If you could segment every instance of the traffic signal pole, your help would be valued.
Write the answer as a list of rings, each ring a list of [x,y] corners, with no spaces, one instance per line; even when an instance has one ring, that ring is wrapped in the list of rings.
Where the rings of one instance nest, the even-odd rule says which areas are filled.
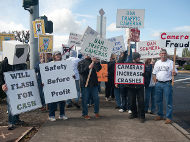
[[[33,21],[39,17],[39,1],[38,4],[34,6],[30,6],[30,11],[31,9],[30,16],[30,41],[29,39],[30,43],[30,69],[34,69],[35,65],[39,60],[38,49],[38,38],[34,38],[34,33],[32,21]]]

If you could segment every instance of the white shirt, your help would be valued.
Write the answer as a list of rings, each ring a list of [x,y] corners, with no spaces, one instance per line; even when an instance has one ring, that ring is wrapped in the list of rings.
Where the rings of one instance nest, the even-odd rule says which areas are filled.
[[[153,71],[153,74],[156,75],[156,79],[159,81],[167,81],[172,80],[172,75],[173,65],[173,61],[168,59],[166,59],[168,60],[163,62],[160,60],[158,60],[155,64]],[[175,67],[175,71],[177,74],[177,70]]]
[[[70,58],[66,59],[72,61],[73,65],[73,70],[75,74],[75,78],[76,76],[75,80],[79,80],[80,78],[79,77],[78,66],[78,62],[81,60],[78,58],[72,57],[68,57]]]

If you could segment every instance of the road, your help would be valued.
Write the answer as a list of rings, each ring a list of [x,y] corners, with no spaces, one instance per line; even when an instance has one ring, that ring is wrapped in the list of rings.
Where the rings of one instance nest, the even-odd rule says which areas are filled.
[[[190,74],[184,73],[179,73],[175,78],[175,82],[173,90],[173,99],[174,109],[173,116],[174,122],[175,122],[189,132],[190,132]]]

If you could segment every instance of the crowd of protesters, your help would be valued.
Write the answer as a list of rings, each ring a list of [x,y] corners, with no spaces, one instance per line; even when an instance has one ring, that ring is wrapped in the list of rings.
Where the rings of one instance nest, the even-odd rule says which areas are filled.
[[[165,123],[168,124],[172,123],[172,110],[173,112],[172,104],[172,84],[171,86],[172,75],[177,75],[177,69],[173,70],[173,62],[167,58],[167,52],[164,48],[160,52],[160,59],[156,62],[152,59],[145,59],[145,71],[143,74],[145,81],[144,85],[130,84],[114,84],[115,63],[127,63],[144,64],[140,58],[140,54],[135,51],[132,55],[132,61],[128,56],[128,52],[126,51],[121,53],[118,60],[115,55],[111,55],[109,62],[101,62],[108,64],[108,82],[105,82],[105,98],[107,102],[115,99],[115,108],[119,110],[119,112],[129,112],[129,119],[139,118],[140,123],[144,123],[145,119],[145,113],[149,112],[156,115],[154,120],[160,120],[164,119],[163,108],[163,94],[166,98],[166,119]],[[65,120],[69,118],[65,114],[65,107],[72,107],[73,103],[79,110],[82,106],[82,114],[83,118],[88,120],[91,118],[88,114],[88,104],[94,104],[94,110],[95,118],[100,118],[99,109],[99,84],[97,74],[101,69],[102,67],[98,59],[85,56],[81,58],[82,54],[79,54],[77,58],[77,52],[71,49],[70,54],[70,58],[66,59],[72,61],[73,65],[74,76],[76,85],[77,94],[77,98],[73,100],[61,101],[49,104],[45,104],[43,89],[43,85],[41,79],[39,64],[46,62],[52,62],[61,61],[62,57],[61,52],[57,51],[54,52],[53,55],[49,54],[39,54],[40,62],[36,64],[35,68],[40,95],[42,106],[41,111],[49,109],[49,115],[48,119],[51,121],[56,121],[55,112],[57,109],[57,104],[59,104],[59,111],[60,109],[59,119]],[[20,70],[26,69],[26,64],[9,65],[7,57],[5,58],[0,66],[0,84],[3,91],[6,92],[8,88],[6,86],[3,74],[4,72]],[[13,130],[15,125],[24,123],[19,119],[19,115],[11,115],[9,104],[8,105],[8,130]],[[91,74],[89,78],[88,77],[89,71]],[[80,107],[80,97],[82,99]],[[88,78],[90,80],[87,82]]]

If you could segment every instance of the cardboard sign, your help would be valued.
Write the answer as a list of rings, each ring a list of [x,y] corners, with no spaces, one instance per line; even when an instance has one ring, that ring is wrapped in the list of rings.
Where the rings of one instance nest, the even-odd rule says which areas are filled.
[[[144,28],[144,18],[145,10],[143,9],[118,9],[117,11],[116,24],[116,28]]]
[[[88,26],[84,33],[82,37],[81,42],[83,42],[85,38],[89,35],[96,37],[98,34],[95,30]]]
[[[80,46],[81,44],[82,35],[74,33],[70,33],[68,44],[69,47],[70,45],[70,47],[74,45],[75,46]]]
[[[116,84],[144,84],[144,77],[142,76],[145,70],[145,65],[143,64],[127,63],[116,63],[115,66],[115,76],[114,74],[115,80],[114,79],[115,83]]]
[[[118,37],[114,37],[107,39],[110,41],[114,43],[114,47],[112,51],[113,54],[120,55],[120,52],[124,51],[125,49],[124,39],[123,36],[116,36]]]
[[[85,39],[83,43],[82,42],[82,46],[81,53],[82,53],[91,57],[95,57],[102,60],[107,61],[109,61],[111,56],[112,50],[114,46],[114,43],[107,40],[106,39],[98,38],[94,36],[88,35]]]
[[[140,40],[140,30],[137,29],[139,28],[132,28],[134,29],[130,29],[130,41],[135,42],[139,42]]]
[[[40,34],[45,34],[44,20],[35,20],[37,21],[33,21],[33,26],[34,34],[34,38],[38,38]]]
[[[4,50],[3,49],[2,45],[2,41],[13,40],[15,40],[15,35],[13,34],[4,34],[0,33],[0,51]]]
[[[38,38],[39,44],[39,45],[38,48],[39,46],[38,51],[40,53],[52,53],[53,51],[53,35],[39,35],[39,40]]]
[[[101,82],[107,82],[108,80],[108,65],[106,64],[101,64],[102,68],[99,72],[97,72],[98,81]]]
[[[24,43],[17,41],[12,40],[8,41],[3,41],[3,60],[6,56],[8,59],[8,61],[10,65],[20,64],[22,63],[26,63],[26,61],[29,49],[29,44],[22,44]]]
[[[72,61],[63,60],[63,61],[50,62],[48,63],[40,64],[40,69],[42,80],[42,81],[44,84],[43,90],[44,92],[45,102],[48,103],[56,102],[65,100],[70,99],[77,98],[77,93],[75,85],[75,80],[73,77],[74,73],[73,70]]]
[[[169,48],[189,48],[190,46],[189,41],[190,43],[190,32],[164,32],[160,34],[160,36],[162,47]]]
[[[142,60],[144,58],[155,58],[159,57],[160,49],[161,51],[160,42],[158,41],[151,40],[153,41],[146,41],[138,42],[137,45],[137,51],[141,56]]]
[[[7,72],[4,73],[5,79],[6,85],[7,83],[8,90],[6,93],[8,98],[8,102],[11,108],[10,110],[11,110],[12,115],[14,115],[29,111],[42,107],[39,93],[38,86],[36,78],[36,75],[34,70],[19,70],[21,71]]]

